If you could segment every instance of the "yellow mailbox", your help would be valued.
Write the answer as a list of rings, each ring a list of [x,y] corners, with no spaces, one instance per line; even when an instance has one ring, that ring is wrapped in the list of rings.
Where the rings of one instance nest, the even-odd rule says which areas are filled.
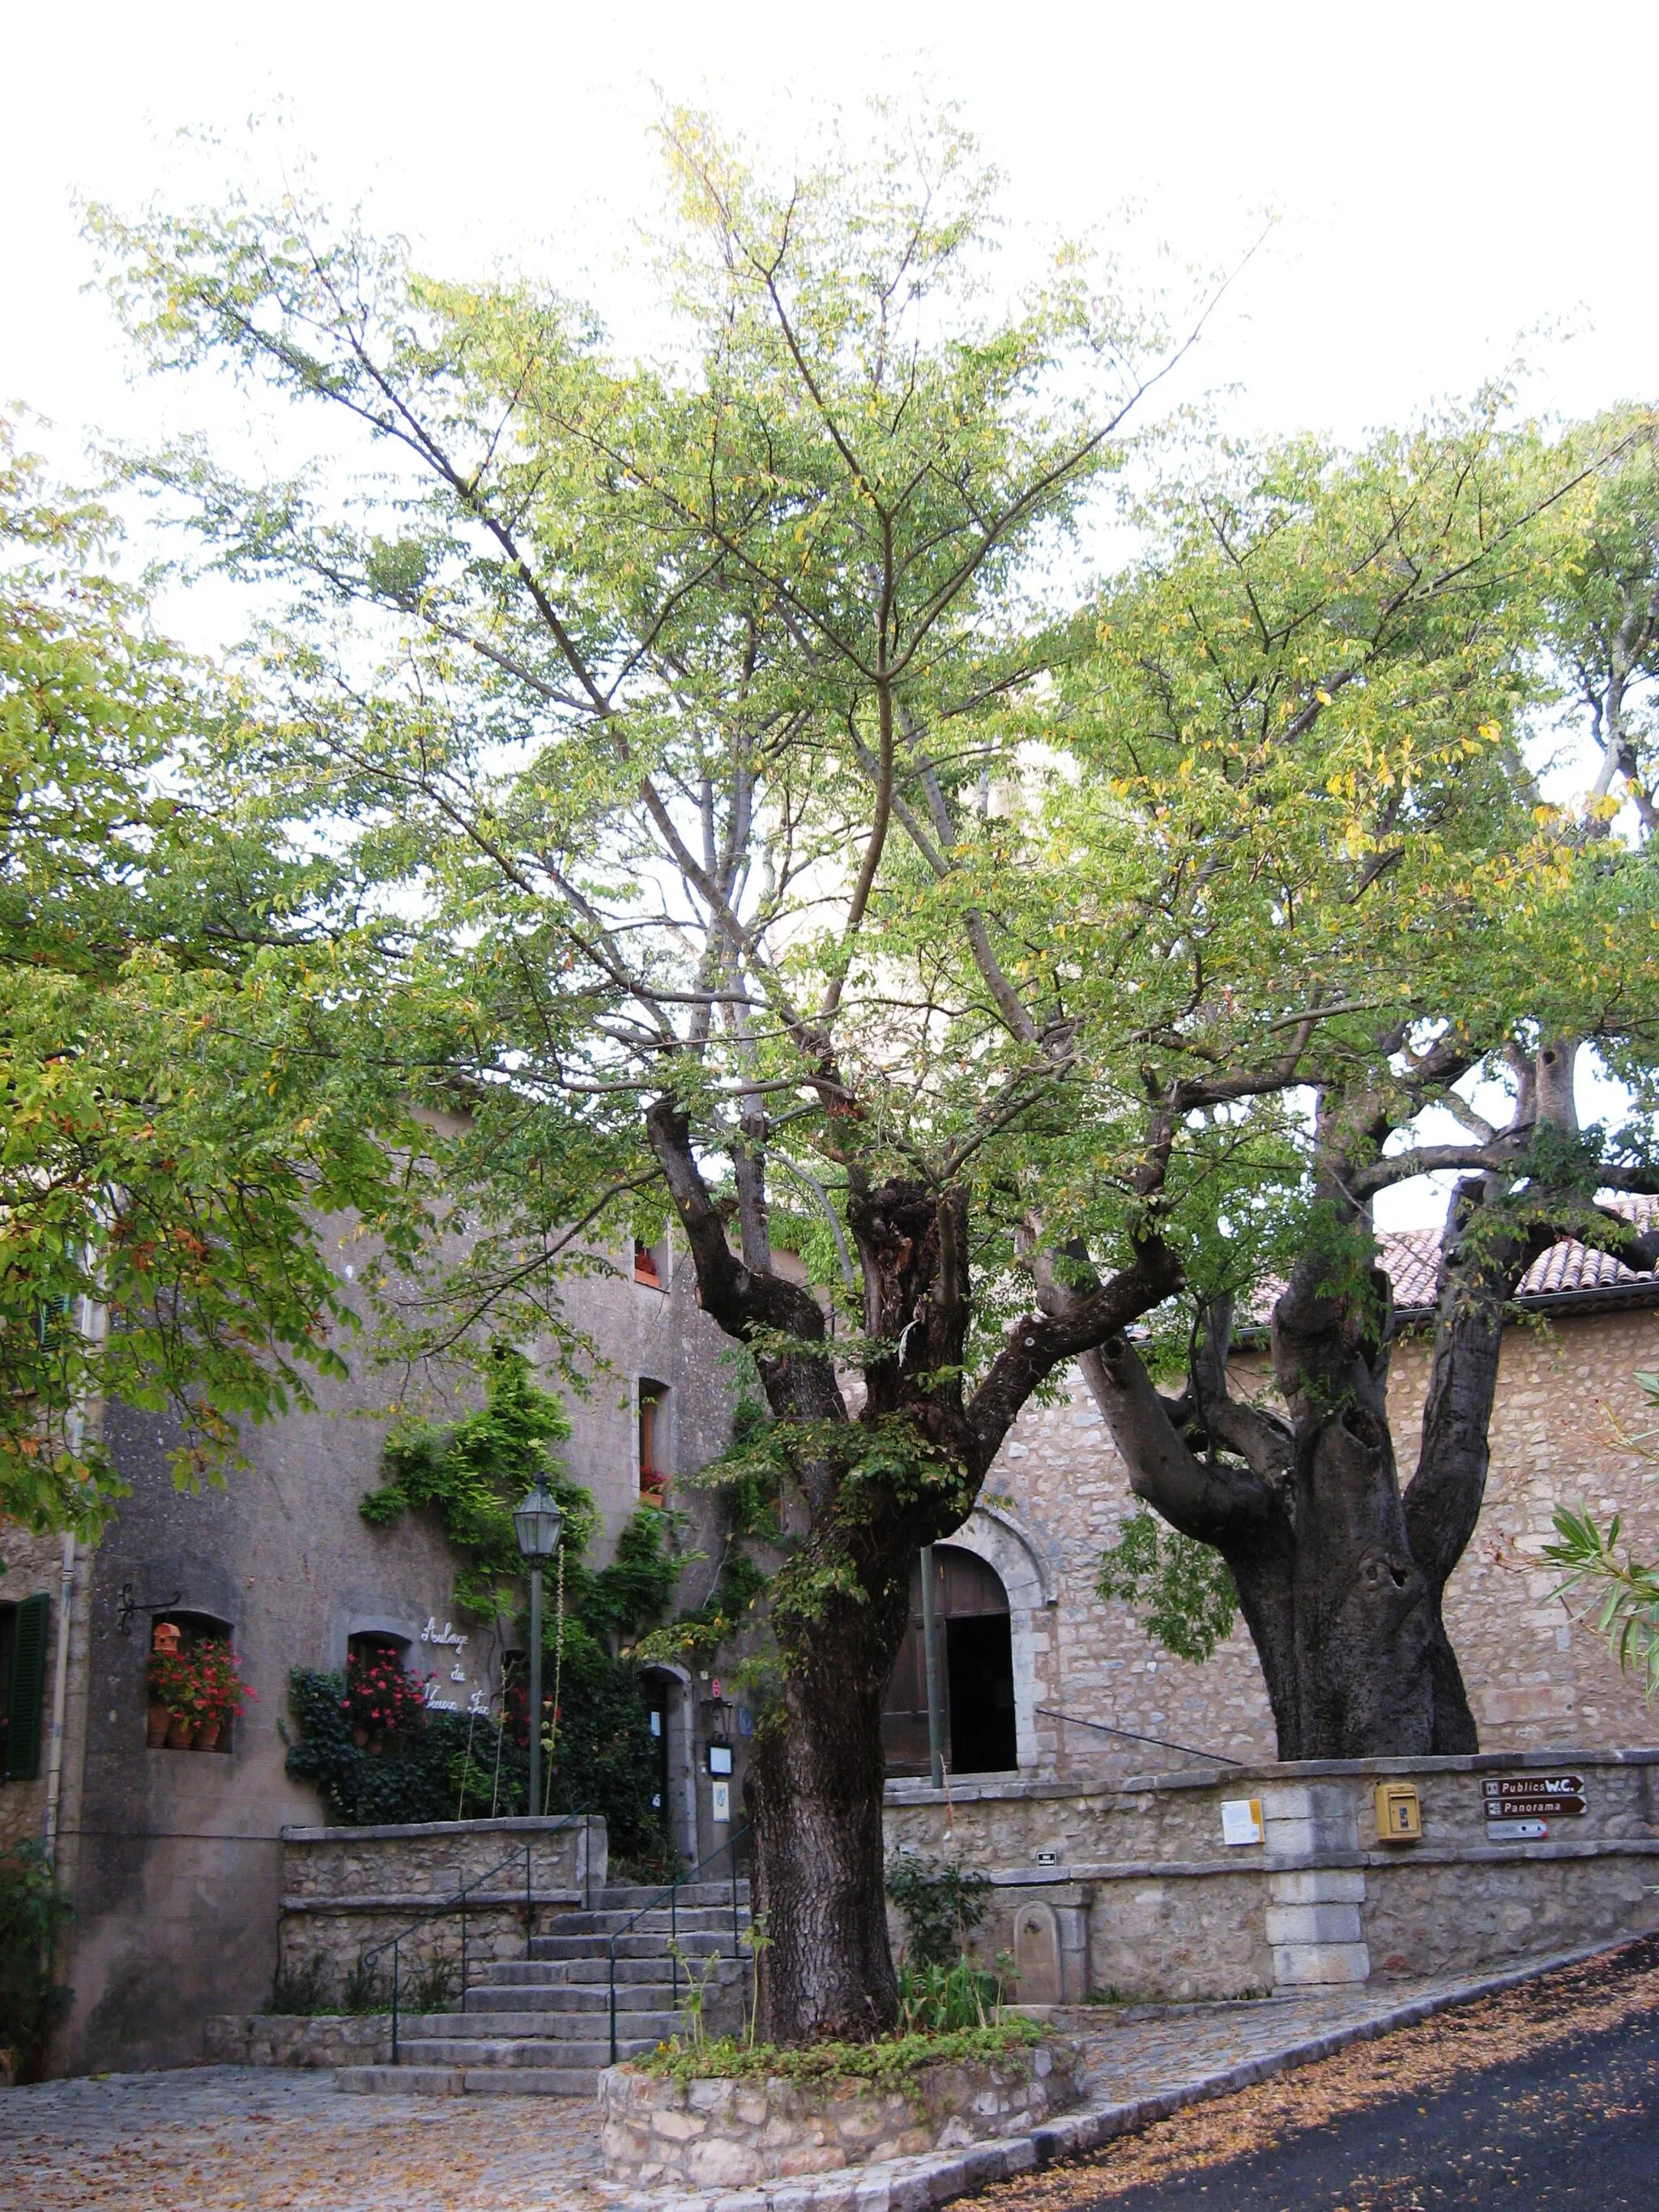
[[[1419,1840],[1422,1835],[1421,1806],[1417,1785],[1409,1782],[1379,1783],[1376,1790],[1376,1831],[1379,1841],[1399,1842]]]

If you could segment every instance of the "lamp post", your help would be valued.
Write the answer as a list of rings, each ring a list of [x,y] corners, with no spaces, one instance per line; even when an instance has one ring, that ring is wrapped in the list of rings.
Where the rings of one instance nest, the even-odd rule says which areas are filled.
[[[545,1476],[538,1472],[533,1486],[513,1515],[518,1547],[529,1569],[531,1603],[530,1640],[528,1812],[533,1816],[539,1813],[541,1793],[542,1576],[544,1563],[554,1555],[559,1542],[562,1513],[546,1486]]]

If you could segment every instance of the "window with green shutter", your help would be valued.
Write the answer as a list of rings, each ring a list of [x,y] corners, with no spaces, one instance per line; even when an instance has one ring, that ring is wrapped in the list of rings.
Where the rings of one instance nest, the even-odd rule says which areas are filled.
[[[42,1592],[25,1599],[13,1609],[9,1678],[5,1704],[4,1778],[8,1780],[31,1780],[39,1774],[49,1605],[48,1596]]]

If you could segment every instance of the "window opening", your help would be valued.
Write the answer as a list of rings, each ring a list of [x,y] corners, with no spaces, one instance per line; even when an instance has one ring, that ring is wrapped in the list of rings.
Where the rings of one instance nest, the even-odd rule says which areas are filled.
[[[39,1777],[50,1601],[44,1592],[0,1606],[0,1780],[33,1780]]]
[[[380,1750],[405,1736],[423,1717],[428,1687],[408,1669],[407,1659],[413,1648],[410,1639],[386,1631],[359,1631],[347,1636],[346,1713],[355,1744]]]
[[[231,1625],[207,1613],[173,1607],[150,1616],[149,1662],[147,1670],[146,1740],[149,1747],[230,1753],[234,1747],[239,1674],[231,1647]]]
[[[634,1243],[634,1278],[635,1281],[659,1290],[665,1288],[665,1271],[656,1249],[636,1238]]]
[[[368,1631],[353,1633],[348,1637],[348,1662],[370,1663],[390,1659],[402,1667],[410,1647],[410,1639],[385,1632]]]
[[[667,1391],[665,1386],[642,1377],[638,1387],[638,1444],[639,1492],[641,1502],[662,1507],[670,1479],[667,1466]]]

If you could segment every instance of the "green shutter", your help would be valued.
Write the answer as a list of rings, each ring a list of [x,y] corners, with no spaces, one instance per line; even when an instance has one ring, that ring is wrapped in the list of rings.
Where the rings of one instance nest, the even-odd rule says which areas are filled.
[[[42,1592],[23,1600],[16,1607],[12,1672],[9,1705],[5,1772],[7,1780],[33,1780],[39,1772],[49,1603],[48,1596]]]

